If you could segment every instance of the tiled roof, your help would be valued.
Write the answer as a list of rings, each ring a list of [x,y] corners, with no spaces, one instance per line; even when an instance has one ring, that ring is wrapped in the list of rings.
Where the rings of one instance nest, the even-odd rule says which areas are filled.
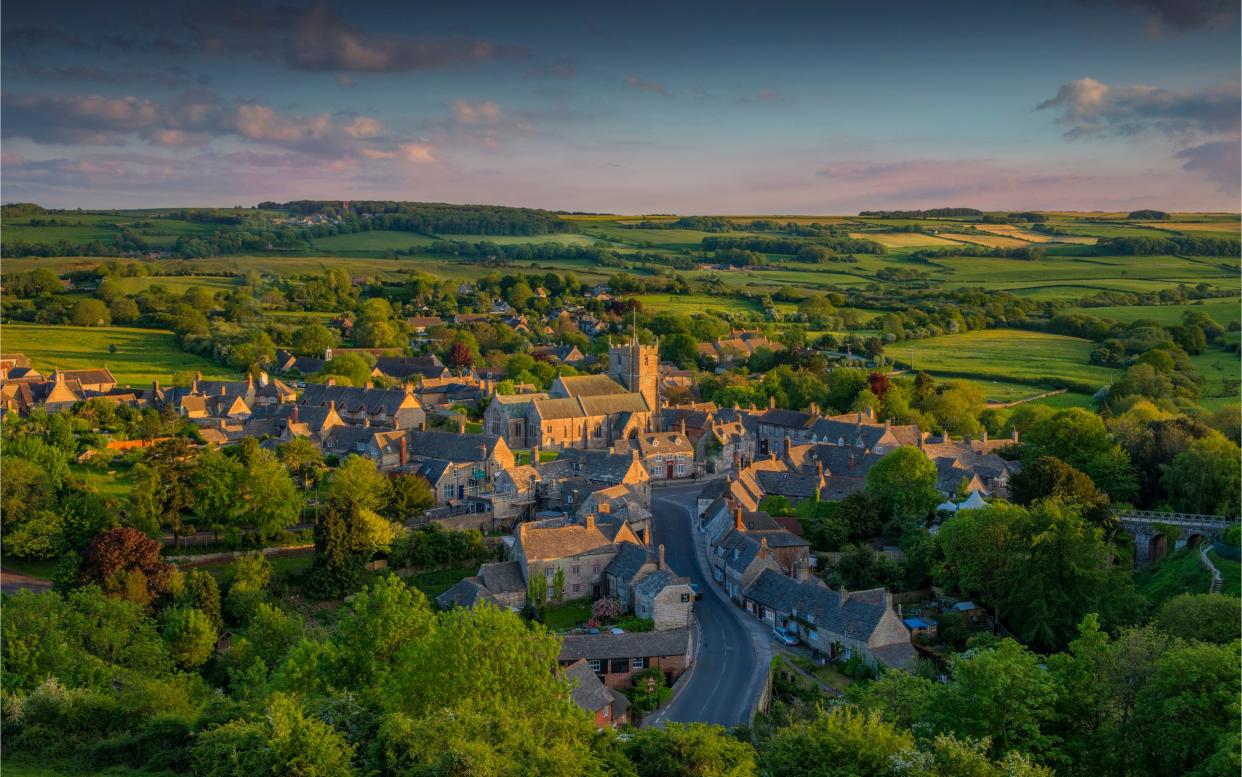
[[[457,432],[411,430],[407,432],[409,440],[408,447],[411,456],[440,459],[454,462],[483,461],[492,455],[501,439],[498,435],[482,433],[470,433],[462,434]]]
[[[454,607],[462,607],[471,608],[484,601],[501,609],[501,604],[483,585],[478,577],[467,577],[459,581],[447,590],[436,597],[437,605],[443,609],[450,609]]]
[[[802,429],[810,427],[819,417],[814,415],[800,411],[775,408],[777,409],[770,409],[759,418],[759,423],[781,427]]]
[[[327,405],[334,401],[338,409],[359,410],[372,414],[382,411],[388,415],[393,415],[410,394],[401,389],[378,389],[358,387],[332,386],[325,384],[309,384],[298,402],[304,405]]]
[[[613,552],[614,547],[611,541],[597,525],[588,529],[585,524],[573,524],[557,520],[522,523],[519,527],[519,539],[527,559],[557,559],[580,555]]]
[[[519,562],[514,561],[498,562],[481,565],[478,575],[487,589],[493,593],[509,593],[525,591],[526,587],[522,574]]]
[[[689,652],[690,634],[689,629],[674,629],[665,631],[633,632],[618,635],[606,634],[593,635],[585,634],[572,634],[564,636],[559,660],[626,658],[662,656],[684,656]]]

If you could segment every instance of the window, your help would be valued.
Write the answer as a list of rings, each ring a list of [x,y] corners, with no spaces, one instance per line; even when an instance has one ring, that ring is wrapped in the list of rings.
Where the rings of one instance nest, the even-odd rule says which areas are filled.
[[[631,659],[631,670],[640,670],[646,668],[646,659],[642,657],[636,657]]]
[[[680,600],[682,603],[686,603],[690,601],[690,595],[685,593],[681,593]]]
[[[443,494],[446,499],[452,499],[454,492],[454,485],[451,483],[446,483],[443,487]]]
[[[572,574],[576,575],[580,573],[580,569],[579,565],[573,565],[571,569]]]
[[[574,593],[579,593],[581,589],[581,585],[577,583],[573,584],[572,589]]]
[[[595,574],[599,574],[600,572],[600,565],[598,564],[594,564],[593,567],[593,573]]]
[[[602,671],[602,664],[601,660],[597,659],[592,659],[588,661],[592,671],[598,674]]]
[[[554,576],[555,572],[552,567],[545,568],[545,575],[550,578]]]
[[[677,465],[677,475],[685,475],[685,462],[679,461]]]

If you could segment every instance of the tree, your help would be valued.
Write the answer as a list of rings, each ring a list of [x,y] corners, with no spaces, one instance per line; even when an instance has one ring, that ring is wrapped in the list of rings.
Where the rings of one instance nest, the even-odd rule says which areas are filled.
[[[345,353],[333,357],[327,361],[319,373],[315,376],[315,380],[322,381],[330,377],[343,378],[351,386],[365,386],[370,380],[374,361],[368,361],[364,356],[357,353]]]
[[[753,777],[756,773],[756,752],[750,744],[730,736],[721,728],[700,723],[683,724],[671,723],[665,726],[641,728],[633,732],[623,746],[623,750],[635,767],[639,777],[680,777],[684,775],[698,775],[702,777]]]
[[[137,322],[140,317],[140,311],[136,303],[131,299],[127,297],[121,297],[112,301],[109,305],[109,314],[112,322],[117,324],[126,325]]]
[[[900,730],[873,713],[862,713],[848,707],[839,707],[818,715],[812,721],[795,723],[777,732],[761,753],[761,766],[764,773],[795,777],[830,777],[834,775],[872,775],[887,774],[896,756],[914,751],[914,740],[908,731]]]
[[[995,620],[999,624],[1002,615],[1001,606],[1009,590],[1011,574],[1020,540],[1017,523],[1026,515],[1022,508],[1000,505],[993,505],[988,508],[961,512],[941,526],[936,538],[941,550],[943,560],[936,574],[937,579],[957,591],[969,594],[982,594],[984,602],[995,609]]]
[[[163,635],[169,646],[170,653],[180,668],[188,670],[195,669],[207,661],[213,651],[217,635],[216,628],[206,614],[196,608],[188,607],[172,607],[165,611]]]
[[[293,337],[293,349],[295,353],[304,356],[310,356],[322,358],[326,351],[336,346],[338,342],[338,338],[335,332],[322,324],[318,323],[311,323],[296,330]]]
[[[462,342],[455,342],[450,348],[448,359],[449,364],[460,369],[468,369],[472,367],[474,363],[474,355],[468,345]]]
[[[239,528],[260,541],[270,539],[299,521],[302,509],[302,498],[285,468],[271,451],[261,448],[256,448],[237,479],[235,519]]]
[[[554,575],[551,593],[553,603],[558,606],[562,603],[564,596],[565,581],[564,568],[558,566]]]
[[[435,500],[431,487],[425,478],[415,475],[402,473],[387,479],[384,504],[379,512],[387,518],[400,523],[404,523],[422,515],[425,511],[434,506]]]
[[[242,466],[236,458],[227,456],[215,446],[207,448],[199,455],[197,465],[192,474],[193,508],[199,526],[208,527],[217,534],[235,527],[234,515],[237,509],[236,492],[238,481],[242,475]],[[157,482],[158,474],[153,470],[149,469],[142,474],[144,484]]]
[[[301,437],[296,437],[287,442],[280,444],[277,449],[277,454],[282,463],[288,468],[291,474],[297,476],[303,489],[307,489],[317,478],[324,465],[323,455],[319,448],[307,438]]]
[[[111,323],[111,313],[107,305],[96,299],[80,299],[74,304],[70,312],[69,320],[73,325],[82,327],[105,326]]]
[[[1238,773],[1237,723],[1240,712],[1238,694],[1238,645],[1237,641],[1227,645],[1195,643],[1173,648],[1157,659],[1153,672],[1140,692],[1135,713],[1144,760],[1152,774],[1209,775]]]
[[[122,527],[103,532],[89,543],[82,555],[79,577],[80,584],[95,584],[105,591],[144,606],[167,591],[173,567],[162,560],[160,543],[132,528]]]
[[[1041,758],[1051,752],[1053,743],[1045,731],[1053,715],[1056,691],[1053,680],[1040,665],[1040,659],[1013,640],[1004,639],[991,648],[953,656],[950,660],[951,683],[935,688],[930,714],[938,731],[974,739],[989,738],[992,756],[1001,756],[1015,750]]]
[[[204,570],[191,570],[185,578],[183,600],[189,606],[203,613],[208,619],[217,632],[223,628],[220,591],[215,579],[210,573]]]
[[[1110,522],[1108,495],[1100,493],[1088,476],[1054,456],[1042,456],[1013,476],[1010,482],[1009,489],[1012,501],[1028,506],[1037,500],[1052,497],[1068,503],[1081,506],[1091,521],[1097,525],[1104,526]]]
[[[632,681],[632,686],[627,695],[631,703],[632,708],[640,714],[656,710],[668,701],[672,694],[663,671],[658,667],[652,666],[633,676]]]
[[[292,696],[279,693],[270,696],[264,714],[251,720],[239,718],[203,731],[196,737],[191,753],[195,773],[210,777],[250,777],[261,774],[284,774],[308,777],[349,777],[355,773],[350,762],[356,749],[330,726],[307,714]]]
[[[888,515],[890,525],[902,529],[922,522],[941,499],[936,487],[938,479],[936,465],[916,447],[903,446],[887,454],[868,471],[866,478],[866,492],[875,499]],[[900,531],[894,531],[894,540],[900,536]]]
[[[1156,625],[1172,636],[1184,639],[1220,644],[1227,644],[1238,638],[1239,602],[1237,597],[1210,593],[1206,594],[1182,594],[1174,597],[1161,606],[1155,617]]]
[[[343,596],[358,585],[365,564],[377,551],[387,549],[397,537],[399,528],[375,511],[382,506],[386,491],[385,477],[378,472],[372,460],[351,455],[334,473],[329,485],[326,503],[317,520],[314,531],[315,553],[311,574],[311,589],[322,598]]]
[[[1239,514],[1239,495],[1242,490],[1242,454],[1239,447],[1221,435],[1214,433],[1207,437],[1190,443],[1185,452],[1179,454],[1164,469],[1162,481],[1175,509],[1186,512],[1235,516]]]
[[[1100,417],[1080,407],[1062,410],[1032,424],[1024,434],[1022,445],[1024,463],[1030,464],[1044,456],[1055,456],[1090,477],[1097,487],[1117,502],[1132,501],[1138,494],[1136,474],[1127,453],[1113,441]]]

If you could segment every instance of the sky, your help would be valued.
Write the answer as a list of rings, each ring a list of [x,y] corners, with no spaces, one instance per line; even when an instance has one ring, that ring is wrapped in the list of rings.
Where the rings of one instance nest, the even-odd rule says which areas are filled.
[[[35,2],[8,0],[0,12],[0,199],[60,207],[232,206],[298,199],[386,199],[499,204],[606,213],[751,214],[847,214],[865,210],[957,206],[999,209],[1239,211],[1239,5],[1229,0],[938,0],[934,2],[729,0],[651,3],[421,2]]]

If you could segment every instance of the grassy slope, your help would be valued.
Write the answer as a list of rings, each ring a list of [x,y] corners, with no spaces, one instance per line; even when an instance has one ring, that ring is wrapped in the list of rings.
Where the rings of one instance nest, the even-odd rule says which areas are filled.
[[[199,370],[207,377],[237,377],[211,360],[181,351],[173,334],[167,331],[114,327],[86,328],[70,326],[50,326],[13,322],[0,326],[0,346],[4,350],[25,353],[40,371],[49,375],[53,369],[80,369],[107,366],[120,385],[142,386],[154,380],[169,382],[175,372],[186,370]],[[108,345],[116,345],[117,353],[108,353]]]
[[[893,350],[893,357],[903,362],[910,360],[912,351],[915,365],[918,369],[968,377],[1048,384],[1058,379],[1077,381],[1102,386],[1112,380],[1118,371],[1088,364],[1087,360],[1094,344],[1083,339],[1019,330],[982,330],[903,343]]]
[[[1238,298],[1221,300],[1211,300],[1193,304],[1150,306],[1120,306],[1076,308],[1075,311],[1100,318],[1104,318],[1126,323],[1143,319],[1154,320],[1163,324],[1179,324],[1185,311],[1194,311],[1206,314],[1219,323],[1226,324],[1230,321],[1242,320],[1242,307]]]

